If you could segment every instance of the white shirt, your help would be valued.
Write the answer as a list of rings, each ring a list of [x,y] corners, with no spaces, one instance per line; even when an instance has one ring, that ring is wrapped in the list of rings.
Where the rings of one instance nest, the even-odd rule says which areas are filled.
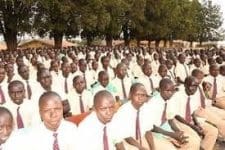
[[[132,73],[134,77],[141,77],[143,74],[142,69],[138,64],[134,64],[131,69]]]
[[[31,127],[33,125],[37,124],[41,121],[40,118],[39,112],[38,109],[35,108],[39,106],[37,106],[32,105],[35,103],[30,102],[33,100],[30,100],[24,99],[22,104],[18,105],[12,102],[8,102],[3,106],[9,109],[13,116],[15,124],[15,128],[17,128],[17,109],[19,106],[19,112],[21,116],[24,126],[25,127]]]
[[[154,75],[152,75],[149,77],[145,75],[144,75],[137,79],[137,82],[142,83],[145,87],[145,88],[148,93],[148,94],[152,94],[152,93],[155,89],[159,87],[159,78],[158,78]],[[151,86],[150,78],[151,78],[153,85],[153,87],[154,89],[153,90]]]
[[[216,77],[217,89],[217,93],[216,97],[220,97],[225,96],[225,78],[223,76],[219,75]],[[214,77],[210,75],[209,75],[203,79],[204,81],[209,82],[212,86],[212,91],[213,89],[214,81]]]
[[[71,111],[73,115],[79,114],[81,113],[80,106],[80,96],[81,96],[84,108],[84,109],[85,112],[89,111],[90,107],[91,109],[93,105],[93,96],[91,92],[85,89],[82,93],[81,95],[76,92],[74,88],[73,90],[70,91],[68,95],[68,100],[70,105]]]
[[[188,75],[189,76],[190,75],[190,71],[188,66],[185,64],[181,64],[178,62],[175,68],[175,73],[176,77],[179,77],[183,82],[187,76]]]
[[[181,90],[176,93],[175,93],[171,99],[173,99],[175,101],[176,107],[180,109],[179,111],[179,115],[184,118],[185,118],[186,110],[186,106],[188,98],[188,96],[185,91],[186,90]],[[191,114],[201,106],[199,94],[196,91],[194,95],[190,95],[190,102]]]
[[[27,144],[29,144],[31,150],[52,150],[53,148],[53,144],[55,139],[53,135],[54,132],[50,130],[45,127],[44,123],[39,124],[39,125],[32,128],[29,134],[29,143],[27,140]],[[76,125],[70,122],[63,120],[62,120],[60,124],[60,125],[55,133],[59,134],[57,136],[57,137],[59,148],[61,150],[76,150],[78,146],[78,138],[77,129]]]
[[[115,146],[114,146],[116,143],[122,141],[116,138],[115,132],[116,134],[118,133],[118,129],[114,128],[113,123],[112,121],[108,123],[105,125],[99,121],[95,112],[93,112],[87,116],[79,125],[78,129],[79,143],[79,150],[103,150],[103,130],[106,125],[107,136],[108,138],[109,149],[111,150],[115,150]]]
[[[119,95],[120,99],[124,99],[124,97],[122,85],[122,80],[117,77],[116,77],[111,81],[113,82],[111,82],[114,87],[116,87],[117,95],[118,97]],[[132,82],[131,78],[125,77],[123,80],[126,94],[127,98],[129,96],[130,88],[132,84]]]
[[[128,102],[124,104],[119,108],[114,116],[114,121],[115,121],[118,128],[122,129],[119,134],[122,139],[126,138],[131,137],[135,138],[136,125],[137,109],[134,108],[130,100]],[[146,131],[153,129],[153,121],[151,118],[152,114],[150,114],[148,110],[145,109],[149,108],[144,105],[146,104],[143,104],[139,110],[139,120],[141,136],[142,137],[145,135]]]

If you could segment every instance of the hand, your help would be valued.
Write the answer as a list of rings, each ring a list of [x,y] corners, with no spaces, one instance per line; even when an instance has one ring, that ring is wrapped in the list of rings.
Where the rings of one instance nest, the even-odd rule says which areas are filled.
[[[175,139],[182,144],[189,142],[187,141],[188,137],[186,136],[184,136],[184,132],[182,131],[176,131],[175,133],[174,131],[173,138]]]
[[[149,150],[146,148],[141,146],[140,148],[139,146],[139,150]]]
[[[203,127],[197,126],[196,125],[192,128],[201,136],[204,137],[204,132],[202,128]]]

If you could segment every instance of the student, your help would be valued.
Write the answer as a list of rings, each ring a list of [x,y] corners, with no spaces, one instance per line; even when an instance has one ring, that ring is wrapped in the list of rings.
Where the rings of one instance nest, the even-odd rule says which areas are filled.
[[[114,126],[112,119],[113,119],[115,102],[113,97],[109,92],[105,91],[99,91],[94,97],[94,102],[93,109],[94,111],[90,114],[80,123],[78,129],[79,143],[79,149],[82,150],[115,150],[117,146],[117,148],[123,147],[120,140],[116,135],[119,134],[117,130]]]
[[[215,125],[219,131],[219,133],[224,139],[225,137],[225,123],[224,119],[225,111],[224,109],[220,109],[212,105],[212,103],[210,103],[210,100],[207,100],[204,94],[203,90],[201,86],[201,82],[204,77],[204,76],[203,72],[197,69],[195,69],[194,71],[193,69],[192,75],[197,79],[198,83],[198,89],[196,93],[197,94],[199,95],[199,104],[201,108],[195,111],[195,114],[200,117],[204,118],[209,122]]]
[[[179,114],[175,118],[179,121],[189,126],[197,132],[200,136],[204,135],[201,142],[201,147],[206,150],[212,150],[216,141],[218,134],[218,129],[203,120],[197,120],[197,118],[194,112],[199,109],[199,97],[196,93],[198,85],[197,80],[197,79],[191,76],[186,78],[184,84],[184,88],[178,92],[177,91],[176,95],[173,97],[177,103],[177,108],[181,109]]]
[[[156,90],[156,88],[158,88],[159,79],[152,73],[152,68],[150,63],[146,62],[142,67],[142,70],[144,75],[137,79],[137,82],[139,82],[143,84],[148,92],[149,95],[153,94]]]
[[[171,80],[175,83],[178,82],[176,80],[175,71],[175,67],[172,60],[171,59],[167,59],[166,61],[166,65],[168,70],[168,75],[169,75]]]
[[[177,149],[175,146],[179,147],[178,149],[182,149],[199,150],[200,146],[200,139],[196,133],[193,132],[195,131],[190,131],[192,129],[187,127],[186,128],[190,132],[187,132],[182,128],[181,127],[176,125],[175,118],[174,118],[179,112],[177,108],[176,102],[172,100],[171,99],[175,92],[176,91],[174,83],[173,83],[170,79],[166,78],[160,81],[159,86],[159,91],[160,93],[154,96],[148,101],[146,105],[148,108],[148,110],[153,110],[148,114],[154,114],[155,117],[153,133],[155,132],[164,135],[163,137],[158,135],[159,134],[154,134],[154,141],[156,149]]]
[[[73,80],[73,89],[71,89],[68,95],[68,99],[70,106],[72,114],[73,115],[75,115],[83,113],[88,111],[92,108],[93,102],[93,98],[92,93],[85,88],[85,81],[83,77],[84,76],[75,76]]]
[[[101,62],[102,66],[101,70],[106,71],[109,75],[110,80],[112,80],[115,76],[115,74],[113,70],[110,65],[110,57],[108,56],[104,56],[101,58]]]
[[[42,121],[42,123],[32,128],[30,132],[28,134],[29,139],[29,143],[27,143],[30,147],[30,149],[35,150],[51,150],[49,149],[58,150],[73,150],[77,149],[77,126],[72,123],[64,120],[63,117],[63,112],[62,99],[57,93],[50,91],[41,95],[39,99],[39,110]]]
[[[71,67],[69,63],[70,62],[66,62],[62,64],[61,67],[62,73],[60,77],[61,82],[59,86],[62,87],[62,91],[63,90],[65,95],[68,94],[69,90],[72,89],[72,81],[74,77],[72,73],[71,72]]]
[[[203,79],[203,81],[208,82],[212,85],[211,93],[210,98],[211,99],[214,101],[215,106],[220,107],[218,108],[223,108],[224,110],[225,106],[224,98],[225,96],[225,88],[224,81],[225,83],[225,78],[219,74],[219,68],[216,64],[209,66],[209,72],[210,74],[206,77]]]
[[[121,106],[118,110],[115,116],[114,120],[118,128],[123,129],[119,134],[121,134],[120,137],[125,140],[123,141],[125,149],[129,150],[138,149],[144,150],[147,149],[154,149],[154,145],[151,134],[150,130],[153,128],[153,121],[150,114],[144,112],[148,112],[145,109],[144,105],[147,100],[148,102],[148,97],[147,92],[143,84],[139,83],[135,83],[131,86],[129,96],[129,101]]]
[[[116,87],[117,95],[115,95],[119,98],[118,99],[122,100],[126,100],[128,98],[129,90],[132,84],[132,82],[131,78],[127,77],[127,66],[125,64],[121,63],[119,63],[116,68],[116,77],[111,81],[113,82],[111,82],[114,87]]]
[[[102,90],[107,90],[109,92],[115,97],[117,93],[116,88],[109,80],[109,76],[107,72],[103,71],[100,71],[98,75],[98,81],[95,85],[94,84],[92,89],[93,93],[92,91],[93,95],[94,95],[98,92]]]
[[[186,57],[184,54],[179,54],[178,58],[179,62],[177,63],[175,68],[175,72],[178,82],[183,83],[186,77],[189,76],[190,73],[189,68],[185,63]]]
[[[4,67],[2,66],[0,66],[0,103],[1,105],[5,103],[6,102],[8,98],[8,95],[7,90],[8,92],[7,88],[8,84],[6,78],[6,72]]]
[[[30,74],[29,67],[25,65],[22,65],[18,67],[18,72],[21,78],[20,81],[22,81],[26,88],[24,89],[26,89],[26,93],[25,94],[27,99],[32,100],[30,99],[34,99],[32,97],[32,93],[34,93],[34,86],[35,82],[31,77],[30,79]]]
[[[92,76],[91,72],[87,69],[87,63],[85,59],[80,59],[78,63],[79,69],[78,73],[76,74],[83,76],[85,81],[86,88],[89,89],[91,88],[91,86],[95,81],[94,82]]]
[[[1,126],[0,131],[0,149],[3,150],[5,149],[9,138],[11,137],[14,126],[13,121],[13,117],[11,113],[8,109],[4,107],[0,107],[0,128]]]
[[[27,127],[31,127],[31,126],[40,122],[40,118],[37,109],[33,102],[26,99],[25,98],[25,90],[24,86],[22,82],[17,80],[13,80],[15,81],[10,82],[8,86],[8,93],[11,101],[8,101],[4,106],[9,109],[12,113],[14,118],[15,126],[16,124],[15,128],[18,129]]]

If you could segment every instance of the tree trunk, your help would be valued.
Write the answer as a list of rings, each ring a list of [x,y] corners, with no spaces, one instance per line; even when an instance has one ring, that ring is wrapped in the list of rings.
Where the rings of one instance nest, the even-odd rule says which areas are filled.
[[[193,41],[190,41],[190,46],[192,49],[193,45]]]
[[[160,43],[160,40],[155,40],[155,47],[158,48]]]
[[[163,47],[167,47],[167,40],[163,40]]]
[[[111,35],[106,35],[106,40],[105,38],[106,42],[106,46],[111,47],[112,47],[112,43],[113,39]]]
[[[17,32],[10,29],[6,29],[6,31],[4,35],[4,39],[6,43],[7,47],[7,48],[9,51],[13,51],[17,49]]]
[[[141,45],[141,40],[139,39],[137,39],[137,47],[140,47]]]
[[[62,48],[62,47],[63,33],[55,32],[54,35],[54,47],[57,48]]]
[[[169,47],[173,47],[173,40],[170,40],[169,43]]]
[[[91,46],[93,41],[93,39],[89,36],[87,36],[87,46]]]
[[[123,26],[122,31],[123,29],[124,42],[125,46],[129,46],[130,42],[128,30],[128,23],[127,23]]]
[[[151,45],[151,40],[148,40],[148,46],[150,49]]]

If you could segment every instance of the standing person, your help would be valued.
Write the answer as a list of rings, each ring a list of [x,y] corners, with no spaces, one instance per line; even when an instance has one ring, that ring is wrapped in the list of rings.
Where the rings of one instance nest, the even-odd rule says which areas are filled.
[[[77,149],[77,129],[76,125],[63,119],[63,109],[61,97],[56,93],[51,91],[50,91],[41,95],[39,99],[39,108],[40,114],[42,121],[42,123],[32,128],[30,132],[28,133],[30,143],[28,143],[28,144],[32,150],[73,150]]]
[[[79,140],[79,149],[82,150],[115,150],[117,146],[117,148],[123,147],[120,140],[115,134],[118,134],[117,130],[114,128],[113,123],[114,108],[115,102],[113,97],[109,92],[102,90],[104,91],[99,91],[94,97],[94,105],[93,107],[94,111],[90,114],[80,123],[78,128]],[[88,140],[88,145],[87,143]]]

